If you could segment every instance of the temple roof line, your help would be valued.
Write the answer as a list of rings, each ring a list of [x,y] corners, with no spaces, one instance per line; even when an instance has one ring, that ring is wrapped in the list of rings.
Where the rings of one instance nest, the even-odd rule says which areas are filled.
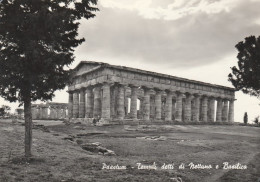
[[[78,77],[91,72],[104,68],[112,68],[117,69],[124,70],[132,72],[145,74],[150,75],[167,78],[170,79],[174,79],[179,81],[183,81],[193,83],[201,84],[209,86],[218,87],[231,90],[234,91],[237,89],[229,87],[215,84],[208,83],[200,81],[193,80],[179,77],[165,74],[149,71],[123,66],[119,66],[108,64],[109,63],[90,61],[82,61],[72,70],[75,71],[83,64],[90,64],[99,65],[89,70],[76,75],[74,76],[77,77]]]

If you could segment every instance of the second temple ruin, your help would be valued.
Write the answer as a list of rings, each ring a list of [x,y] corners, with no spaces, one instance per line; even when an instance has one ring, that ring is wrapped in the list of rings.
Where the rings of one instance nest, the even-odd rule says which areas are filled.
[[[68,118],[68,104],[66,103],[62,103],[48,102],[45,104],[32,104],[32,119],[49,119],[53,120],[58,119],[63,119]]]

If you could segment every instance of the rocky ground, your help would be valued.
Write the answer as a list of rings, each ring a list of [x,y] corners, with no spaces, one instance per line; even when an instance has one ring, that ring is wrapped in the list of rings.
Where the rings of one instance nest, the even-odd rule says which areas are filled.
[[[67,125],[59,121],[38,121],[34,123],[33,136],[33,156],[28,162],[23,158],[24,146],[23,142],[24,134],[24,127],[22,121],[18,122],[12,122],[8,120],[0,120],[0,182],[5,181],[10,182],[15,181],[42,182],[46,181],[51,182],[98,181],[105,182],[109,181],[113,182],[118,181],[155,181],[176,181],[191,182],[202,181],[209,182],[213,181],[236,182],[252,182],[257,181],[260,177],[260,149],[259,145],[260,133],[260,127],[221,125],[141,125],[85,126],[81,124],[73,124]],[[225,161],[228,165],[224,166]]]

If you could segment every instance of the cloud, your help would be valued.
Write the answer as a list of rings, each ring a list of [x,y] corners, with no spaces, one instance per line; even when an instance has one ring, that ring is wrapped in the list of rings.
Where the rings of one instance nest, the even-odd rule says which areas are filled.
[[[76,52],[77,58],[85,59],[90,58],[95,60],[104,61],[116,59],[125,62],[142,62],[142,64],[153,64],[162,67],[167,65],[167,68],[176,67],[186,67],[186,68],[208,64],[211,64],[233,54],[235,59],[236,51],[234,47],[236,43],[244,39],[246,36],[259,34],[260,25],[256,23],[260,14],[258,9],[260,2],[248,2],[236,0],[222,0],[208,1],[204,0],[186,1],[167,1],[163,3],[156,1],[146,0],[129,2],[125,0],[120,1],[112,0],[101,1],[99,6],[100,10],[96,18],[87,21],[82,24],[80,31],[80,35],[86,37],[86,43],[79,47]],[[184,15],[178,18],[172,18],[176,15],[171,15],[171,12],[176,14],[175,9],[177,13],[182,11]]]
[[[235,7],[237,2],[241,1],[243,0],[181,0],[177,0],[171,1],[167,0],[162,2],[158,0],[141,0],[143,1],[137,0],[130,1],[124,0],[119,1],[117,0],[108,0],[104,1],[101,1],[101,5],[106,8],[121,9],[131,11],[136,10],[140,16],[144,18],[153,19],[157,19],[174,20],[190,15],[195,14],[199,12],[204,12],[208,14],[217,13],[224,11],[228,12],[231,8]]]

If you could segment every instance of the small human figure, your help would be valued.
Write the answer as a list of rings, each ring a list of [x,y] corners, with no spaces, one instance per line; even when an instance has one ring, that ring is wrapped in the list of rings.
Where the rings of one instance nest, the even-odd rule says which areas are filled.
[[[96,123],[97,121],[95,117],[93,120],[93,125],[96,126]]]
[[[98,123],[100,120],[100,116],[98,114],[97,121]]]

